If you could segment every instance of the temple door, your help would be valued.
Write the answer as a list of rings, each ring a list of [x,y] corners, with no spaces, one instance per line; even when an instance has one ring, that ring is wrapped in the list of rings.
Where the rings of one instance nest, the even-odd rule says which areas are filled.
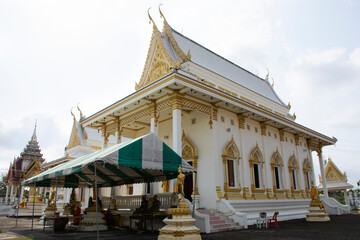
[[[193,174],[190,174],[185,177],[184,188],[184,197],[190,201],[191,203],[192,201],[193,185]],[[192,161],[188,161],[189,164],[192,165]]]

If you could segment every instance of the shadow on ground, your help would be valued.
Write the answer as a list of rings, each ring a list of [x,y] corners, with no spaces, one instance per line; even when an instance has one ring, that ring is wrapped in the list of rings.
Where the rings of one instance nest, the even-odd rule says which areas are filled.
[[[257,229],[251,226],[247,230],[243,230],[210,234],[203,234],[202,239],[208,240],[227,239],[327,239],[360,239],[360,214],[349,214],[340,216],[331,216],[331,222],[315,223],[306,222],[304,219],[295,221],[280,222],[278,229],[274,228],[264,229]],[[42,226],[34,222],[34,230],[31,232],[31,219],[27,218],[18,218],[18,225],[15,229],[15,219],[2,216],[0,218],[0,229],[4,230],[28,237],[31,235],[37,240],[61,239],[88,240],[96,239],[96,232],[84,232],[68,231],[56,234],[52,237],[52,232],[49,228],[43,233]],[[135,231],[123,230],[110,230],[112,231],[100,232],[100,239],[129,239],[133,240],[140,239],[157,239],[158,233],[146,232],[138,236]]]

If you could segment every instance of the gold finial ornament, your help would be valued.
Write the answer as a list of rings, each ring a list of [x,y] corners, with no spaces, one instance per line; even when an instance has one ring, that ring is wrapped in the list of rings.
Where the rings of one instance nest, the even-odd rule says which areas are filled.
[[[72,116],[73,116],[75,122],[76,120],[76,118],[72,111],[72,107],[70,111]]]
[[[177,69],[180,69],[180,64],[181,66],[180,62],[180,58],[179,57],[175,65],[176,70]]]
[[[271,86],[274,87],[274,79],[272,77],[272,82]]]
[[[267,73],[265,79],[268,80],[269,76],[269,69],[267,67]]]
[[[291,108],[290,100],[287,105],[288,109],[292,109]]]
[[[150,7],[149,6],[147,13],[148,11],[148,16],[150,20],[154,25],[155,27],[156,25],[151,16],[150,15],[149,10],[152,8]]]
[[[178,169],[178,173],[179,173],[177,177],[177,180],[174,191],[181,194],[181,198],[183,201],[184,197],[184,184],[185,176],[182,172],[182,169],[181,164]]]
[[[80,113],[80,119],[84,118],[83,117],[82,111],[80,110],[79,105],[80,104],[77,104],[77,108]]]
[[[164,22],[167,22],[165,17],[161,11],[161,9],[160,8],[162,4],[160,4],[159,7],[159,11],[161,16],[164,20]]]
[[[189,48],[187,55],[186,56],[188,60],[192,60],[191,59],[190,49]]]
[[[294,120],[296,120],[296,116],[295,111],[292,116]]]

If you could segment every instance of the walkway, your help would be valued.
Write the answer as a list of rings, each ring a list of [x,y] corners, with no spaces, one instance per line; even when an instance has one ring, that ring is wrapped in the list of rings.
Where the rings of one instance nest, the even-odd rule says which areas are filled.
[[[350,214],[339,216],[331,216],[331,221],[322,223],[309,223],[304,220],[280,222],[278,229],[273,228],[269,229],[257,229],[251,226],[248,230],[243,230],[202,235],[202,239],[206,240],[235,239],[337,239],[360,239],[360,214]],[[41,226],[34,221],[35,230],[31,232],[31,219],[25,218],[19,218],[18,227],[14,228],[16,219],[0,216],[0,229],[7,231],[7,235],[16,234],[17,237],[22,236],[30,237],[30,233],[36,240],[62,239],[83,240],[89,240],[96,239],[96,232],[89,233],[83,232],[71,232],[59,233],[52,237],[52,231],[48,230],[42,232]],[[135,231],[131,232],[127,230],[114,231],[100,232],[100,239],[130,239],[134,240],[139,239],[157,239],[157,234],[151,233],[145,233],[137,236]],[[0,234],[0,239],[4,239],[5,235]]]

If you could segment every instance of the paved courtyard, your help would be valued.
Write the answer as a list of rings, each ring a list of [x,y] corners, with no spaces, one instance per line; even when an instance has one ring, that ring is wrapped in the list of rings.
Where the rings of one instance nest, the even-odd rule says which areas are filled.
[[[221,239],[360,239],[360,214],[350,214],[339,216],[331,216],[331,221],[322,223],[309,223],[303,220],[280,222],[278,230],[274,228],[264,229],[257,229],[252,226],[246,230],[209,234],[203,234],[202,239],[216,240]],[[52,232],[49,228],[44,233],[41,226],[34,221],[34,230],[31,232],[31,218],[19,218],[17,227],[15,229],[15,218],[8,218],[4,216],[0,216],[0,229],[6,232],[0,234],[0,239],[25,239],[31,237],[37,240],[60,239],[87,240],[96,239],[96,232],[83,232],[69,231],[61,233],[57,233],[53,237]],[[135,231],[123,230],[112,230],[105,232],[100,232],[100,239],[157,239],[157,234],[148,232],[138,236]]]

